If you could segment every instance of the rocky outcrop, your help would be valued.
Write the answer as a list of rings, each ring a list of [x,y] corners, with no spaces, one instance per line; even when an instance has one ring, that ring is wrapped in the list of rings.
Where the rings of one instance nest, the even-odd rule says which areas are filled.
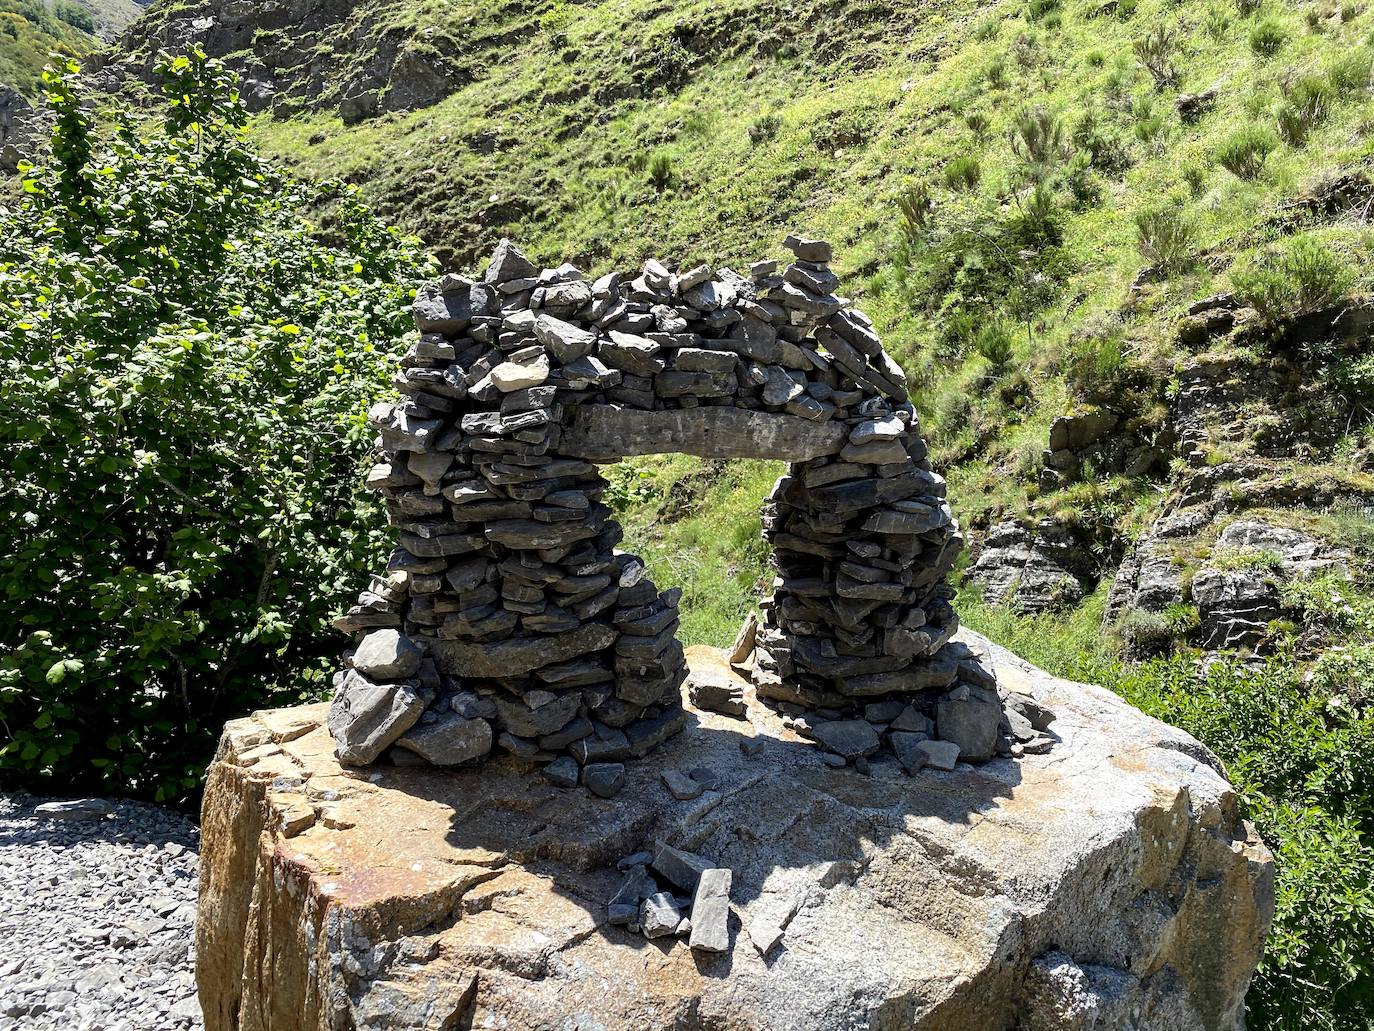
[[[304,103],[331,102],[347,124],[389,112],[413,110],[434,104],[482,73],[481,43],[490,30],[481,23],[464,25],[461,35],[392,17],[385,6],[362,7],[347,0],[305,0],[246,3],[241,0],[198,0],[155,9],[125,30],[111,54],[127,55],[108,65],[113,70],[126,70],[151,82],[154,57],[159,50],[177,51],[193,44],[222,59],[243,77],[242,97],[251,112],[278,108],[286,112]]]
[[[35,110],[25,97],[16,90],[0,82],[0,172],[11,172],[16,170],[20,161],[34,158],[36,147],[50,120],[44,111]]]
[[[1245,993],[1272,913],[1274,867],[1209,753],[1190,737],[1144,716],[1102,689],[1056,680],[998,651],[1001,686],[1057,713],[1052,754],[907,775],[895,759],[874,758],[869,775],[831,765],[736,678],[746,719],[689,709],[689,729],[625,771],[626,787],[611,801],[559,786],[511,757],[474,770],[346,769],[337,762],[321,705],[259,713],[227,725],[205,794],[197,964],[208,1031],[365,1031],[483,1027],[657,1031],[661,1029],[936,1031],[1052,1031],[1128,1027],[1144,1031],[1240,1031]],[[718,681],[731,675],[720,652],[692,648],[688,662]]]
[[[1367,511],[1374,507],[1374,488],[1353,462],[1337,454],[1336,447],[1359,414],[1358,400],[1326,366],[1364,346],[1374,313],[1369,305],[1312,313],[1279,327],[1259,327],[1229,296],[1221,295],[1196,304],[1180,328],[1180,339],[1198,352],[1182,363],[1170,415],[1184,469],[1173,479],[1162,513],[1139,537],[1118,568],[1107,602],[1107,622],[1122,624],[1131,651],[1142,656],[1181,640],[1209,651],[1234,650],[1263,653],[1275,643],[1271,625],[1299,621],[1302,615],[1284,601],[1286,585],[1324,573],[1353,575],[1356,557],[1345,542],[1323,536],[1323,518],[1333,510]],[[1170,626],[1149,619],[1173,612]]]
[[[1095,587],[1097,570],[1088,545],[1071,530],[1048,518],[1032,524],[1011,520],[994,525],[983,536],[975,563],[969,573],[970,579],[981,587],[984,599],[990,603],[1006,606],[1025,615],[1070,606],[1080,600]]]

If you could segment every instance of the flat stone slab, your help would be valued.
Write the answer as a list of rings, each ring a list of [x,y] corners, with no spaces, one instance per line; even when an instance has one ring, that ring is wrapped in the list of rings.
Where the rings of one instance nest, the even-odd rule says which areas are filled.
[[[1141,714],[1106,690],[1057,680],[994,648],[1002,689],[1025,692],[1054,710],[1057,742],[1048,754],[906,774],[894,758],[876,757],[870,775],[825,765],[821,749],[793,733],[744,686],[749,721],[689,709],[689,728],[644,759],[627,763],[625,788],[611,800],[557,785],[529,765],[504,757],[476,769],[342,768],[323,724],[327,704],[263,712],[228,723],[205,791],[196,973],[208,1031],[294,1031],[477,1028],[655,1031],[693,1027],[767,1031],[980,1031],[1124,1026],[1161,1031],[1241,1031],[1244,997],[1273,909],[1273,864],[1208,752],[1191,737]],[[723,954],[696,950],[679,934],[649,940],[612,923],[608,905],[626,880],[618,859],[670,846],[731,874]],[[716,785],[692,800],[676,801],[661,780],[662,771],[710,768]],[[717,676],[729,670],[723,652],[693,647],[688,662]]]
[[[840,422],[817,422],[793,415],[721,406],[708,406],[686,409],[645,410],[599,405],[586,405],[573,408],[565,420],[559,448],[561,454],[606,461],[629,456],[665,453],[684,453],[706,458],[742,458],[775,459],[800,462],[839,452],[847,440],[849,424]]]

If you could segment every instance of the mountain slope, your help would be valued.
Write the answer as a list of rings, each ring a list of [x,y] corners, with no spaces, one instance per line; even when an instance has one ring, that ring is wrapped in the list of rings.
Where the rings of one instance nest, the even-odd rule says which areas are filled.
[[[142,13],[142,8],[132,0],[0,0],[0,82],[31,98],[38,94],[42,69],[53,52],[74,55],[85,54],[97,48],[101,37],[109,38],[121,32]]]

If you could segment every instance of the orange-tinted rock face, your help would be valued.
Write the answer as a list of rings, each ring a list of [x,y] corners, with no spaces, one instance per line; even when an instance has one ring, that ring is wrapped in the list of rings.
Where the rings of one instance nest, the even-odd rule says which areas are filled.
[[[628,784],[613,800],[554,784],[511,759],[487,763],[480,771],[340,766],[319,705],[260,713],[228,725],[205,795],[197,976],[209,1031],[291,1031],[482,1028],[647,1031],[688,1028],[830,1031],[834,1029],[1070,1029],[1092,1013],[1101,1027],[1235,1029],[1273,904],[1272,862],[1263,845],[1236,815],[1234,797],[1200,745],[1098,689],[1056,680],[1001,653],[997,672],[1003,689],[1023,692],[1054,709],[1059,740],[1050,753],[906,775],[895,759],[875,759],[870,776],[824,764],[817,746],[791,732],[740,683],[747,720],[690,709],[689,729],[627,768]],[[692,951],[686,936],[645,937],[608,921],[607,905],[623,881],[618,858],[666,842],[730,871],[727,952]],[[717,785],[679,802],[660,775],[709,769]],[[688,661],[717,680],[731,675],[719,652],[692,648]]]

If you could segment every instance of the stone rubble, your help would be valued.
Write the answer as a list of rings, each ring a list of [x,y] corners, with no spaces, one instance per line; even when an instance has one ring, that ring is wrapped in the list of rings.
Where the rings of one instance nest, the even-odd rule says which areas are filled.
[[[198,832],[190,818],[152,805],[91,799],[46,801],[19,794],[0,796],[0,977],[0,1031],[181,1031],[203,1027],[194,978],[193,926],[196,912]]]
[[[791,464],[767,500],[762,521],[777,572],[773,593],[743,627],[729,657],[736,668],[749,668],[759,697],[799,720],[811,736],[857,764],[877,749],[888,720],[871,730],[863,714],[877,703],[926,720],[914,733],[954,740],[970,760],[1009,753],[1017,741],[1002,716],[989,663],[952,638],[959,627],[945,580],[963,543],[940,477],[932,472],[901,367],[884,351],[870,321],[839,295],[828,242],[789,235],[792,263],[759,262],[746,274],[703,266],[679,272],[651,259],[636,277],[613,272],[589,283],[573,265],[541,270],[504,239],[479,282],[452,274],[420,288],[413,307],[419,334],[394,379],[403,399],[372,408],[380,453],[367,485],[381,493],[400,541],[389,562],[336,625],[359,638],[338,676],[329,726],[346,763],[479,763],[495,750],[543,765],[571,756],[587,789],[608,798],[617,791],[614,765],[642,755],[684,727],[680,690],[687,673],[677,630],[680,590],[658,591],[638,558],[616,550],[623,533],[601,499],[608,485],[596,465],[629,455],[679,451],[715,457],[781,457]],[[699,682],[689,688],[694,705],[744,718],[739,690]],[[567,784],[574,770],[562,762],[550,778]]]

